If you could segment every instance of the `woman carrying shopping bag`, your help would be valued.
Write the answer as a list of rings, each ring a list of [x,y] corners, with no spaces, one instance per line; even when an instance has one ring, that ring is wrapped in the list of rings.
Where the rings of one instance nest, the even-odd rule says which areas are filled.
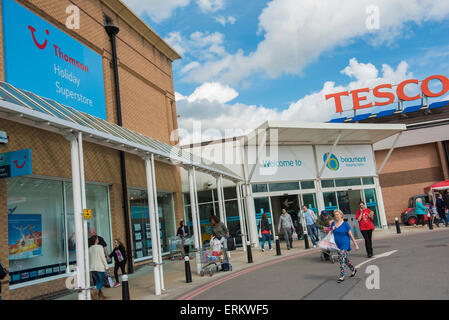
[[[348,256],[348,252],[351,251],[350,240],[354,243],[355,250],[360,250],[351,231],[351,227],[348,223],[343,220],[344,215],[341,210],[338,209],[334,211],[334,217],[335,221],[331,225],[331,230],[334,236],[335,242],[339,250],[338,253],[338,258],[340,266],[340,276],[337,280],[338,283],[344,281],[345,277],[345,268],[347,265],[351,272],[351,277],[355,276],[357,271],[351,262]]]
[[[103,246],[99,245],[99,241],[98,236],[94,235],[89,238],[89,260],[90,270],[95,281],[96,286],[96,290],[92,291],[92,296],[93,300],[97,300],[98,298],[102,300],[106,299],[102,292],[103,285],[104,283],[105,271],[109,269],[105,258]]]

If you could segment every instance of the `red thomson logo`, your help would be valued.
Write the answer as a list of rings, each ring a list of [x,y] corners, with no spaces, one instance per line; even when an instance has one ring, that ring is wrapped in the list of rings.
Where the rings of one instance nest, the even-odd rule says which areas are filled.
[[[35,36],[36,29],[31,26],[28,26],[29,30],[30,29],[33,40],[35,44],[39,49],[44,50],[47,45],[47,38],[43,44],[38,43]],[[49,34],[49,32],[47,28],[46,33],[48,36]]]
[[[26,162],[26,158],[28,157],[24,156],[24,158],[25,160],[24,160],[22,165],[20,165],[18,164],[18,160],[15,160],[14,162],[16,166],[18,169],[22,169],[25,165]]]
[[[58,57],[68,63],[69,63],[77,68],[83,70],[81,71],[89,72],[88,66],[80,62],[74,58],[68,55],[61,50],[61,48],[54,44],[53,43],[53,47],[55,48],[55,56]],[[36,30],[35,28],[29,25],[28,24],[28,28],[31,32],[31,35],[34,42],[37,47],[41,50],[45,49],[47,45],[48,41],[47,38],[41,45],[37,40],[35,34]],[[50,34],[48,30],[48,29],[45,30],[46,34],[48,35]]]

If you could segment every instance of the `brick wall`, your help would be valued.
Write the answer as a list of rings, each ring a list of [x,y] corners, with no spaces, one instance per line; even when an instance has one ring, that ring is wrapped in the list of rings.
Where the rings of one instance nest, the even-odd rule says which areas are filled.
[[[18,2],[87,46],[102,56],[107,120],[116,123],[117,119],[112,62],[111,45],[103,26],[103,14],[107,14],[120,29],[117,40],[123,126],[169,144],[171,130],[177,128],[177,123],[171,62],[152,45],[146,41],[98,0],[18,0]],[[70,142],[60,135],[0,118],[0,129],[7,132],[10,140],[7,145],[0,145],[0,153],[31,147],[33,158],[33,174],[71,179]],[[122,190],[121,186],[119,152],[108,148],[84,142],[85,182],[101,182],[109,185],[112,234],[114,238],[120,238],[126,243],[124,214],[122,206]],[[174,192],[175,214],[177,222],[183,215],[180,170],[174,166],[156,162],[156,177],[158,190]],[[28,299],[65,289],[64,279],[8,291],[8,283],[2,285],[2,297],[10,299]],[[7,198],[6,181],[0,180],[0,233],[0,258],[7,267]],[[129,186],[146,187],[144,160],[134,155],[126,154],[127,182]],[[66,6],[74,4],[80,8],[81,26],[80,30],[69,30],[65,28]],[[5,81],[2,24],[0,20],[0,80]]]
[[[384,167],[379,179],[382,191],[387,219],[388,223],[394,223],[394,217],[400,218],[402,211],[408,207],[409,198],[414,195],[424,193],[424,188],[432,184],[440,181],[444,178],[436,142],[428,144],[399,148],[395,149]],[[389,150],[375,151],[376,162],[379,168]]]

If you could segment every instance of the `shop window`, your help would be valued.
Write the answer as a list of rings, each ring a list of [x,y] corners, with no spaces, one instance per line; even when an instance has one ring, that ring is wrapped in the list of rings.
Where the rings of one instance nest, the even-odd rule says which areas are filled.
[[[97,235],[102,237],[105,241],[107,245],[108,252],[112,251],[111,227],[110,229],[109,210],[108,189],[106,186],[86,184],[86,207],[92,210],[92,217],[88,222],[88,230],[95,229]],[[65,189],[67,220],[67,226],[69,245],[69,261],[73,269],[76,262],[76,256],[74,242],[75,244],[75,225],[73,209],[73,194],[72,183],[67,182],[64,183]],[[124,239],[119,239],[123,242]]]
[[[183,193],[184,204],[186,205],[190,205],[191,204],[190,199],[190,193]]]
[[[321,182],[322,188],[333,188],[335,187],[334,180],[332,179],[330,180],[322,180]]]
[[[363,185],[374,185],[374,178],[370,177],[365,177],[367,178],[362,178]]]
[[[148,203],[147,192],[142,190],[136,190],[130,189],[129,193],[131,216],[131,223],[132,235],[134,251],[134,258],[138,259],[140,258],[152,256],[151,233]]]
[[[270,192],[282,191],[293,190],[299,190],[299,182],[290,182],[288,183],[273,183],[269,184],[269,188]]]
[[[237,194],[236,187],[226,187],[228,188],[223,188],[224,198],[226,200],[237,199]]]
[[[267,184],[252,184],[252,192],[256,193],[263,192],[268,192],[268,188]]]
[[[316,198],[316,194],[315,193],[312,193],[308,194],[303,194],[302,196],[303,200],[303,204],[307,206],[310,209],[317,213],[318,211]]]
[[[335,192],[323,192],[323,197],[326,211],[331,211],[338,209],[337,202],[337,200]]]
[[[381,226],[379,214],[378,206],[375,189],[371,189],[366,189],[364,190],[366,203],[366,206],[375,213],[374,217],[373,222],[376,228],[380,228]]]
[[[173,200],[173,195],[170,193],[166,193],[158,192],[157,196],[159,215],[159,222],[161,237],[161,251],[164,253],[170,253],[169,240],[174,239],[176,236],[174,211]]]
[[[130,198],[131,216],[133,237],[134,249],[134,257],[137,259],[152,257],[152,247],[151,232],[147,192],[143,190],[130,189]],[[158,192],[157,196],[158,206],[158,212],[157,217],[159,220],[159,234],[162,253],[169,253],[169,240],[175,237],[176,235],[174,216],[173,195],[169,193]]]
[[[198,191],[197,194],[198,199],[198,203],[204,203],[211,202],[213,201],[212,197],[212,193],[211,190],[206,190],[204,191]]]
[[[359,178],[350,178],[348,179],[336,179],[335,181],[336,187],[341,187],[352,186],[361,185],[361,179]]]
[[[67,256],[63,191],[63,182],[26,178],[13,178],[8,180],[7,187],[8,229],[9,271],[9,280],[11,285],[53,276],[65,273],[67,268]]]
[[[227,226],[230,233],[231,237],[234,237],[236,241],[236,244],[240,246],[242,243],[241,239],[240,220],[238,209],[238,204],[237,200],[232,200],[230,201],[225,201],[225,206],[227,219]]]
[[[315,187],[314,181],[301,181],[301,189],[314,189]]]
[[[29,178],[14,178],[8,180],[7,200],[8,206],[8,239],[10,270],[10,284],[12,285],[58,275],[66,273],[68,264],[76,264],[75,243],[75,233],[73,207],[73,195],[71,183],[58,181]],[[111,250],[108,188],[104,186],[86,184],[86,205],[92,212],[93,217],[88,223],[88,228],[95,228],[98,235],[102,236]]]

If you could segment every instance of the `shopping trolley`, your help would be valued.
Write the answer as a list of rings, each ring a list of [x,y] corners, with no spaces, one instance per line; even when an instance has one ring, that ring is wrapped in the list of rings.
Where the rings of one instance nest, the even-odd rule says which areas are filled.
[[[170,260],[173,261],[177,258],[180,260],[183,260],[186,254],[185,253],[185,247],[188,247],[188,252],[192,252],[193,250],[192,249],[194,245],[192,237],[183,238],[181,239],[177,237],[171,237],[169,238]]]
[[[208,273],[210,277],[211,276],[220,271],[232,271],[232,266],[229,260],[227,249],[225,243],[228,240],[224,237],[220,239],[212,238],[208,246],[201,249],[202,266],[200,271],[200,275],[203,276]]]

